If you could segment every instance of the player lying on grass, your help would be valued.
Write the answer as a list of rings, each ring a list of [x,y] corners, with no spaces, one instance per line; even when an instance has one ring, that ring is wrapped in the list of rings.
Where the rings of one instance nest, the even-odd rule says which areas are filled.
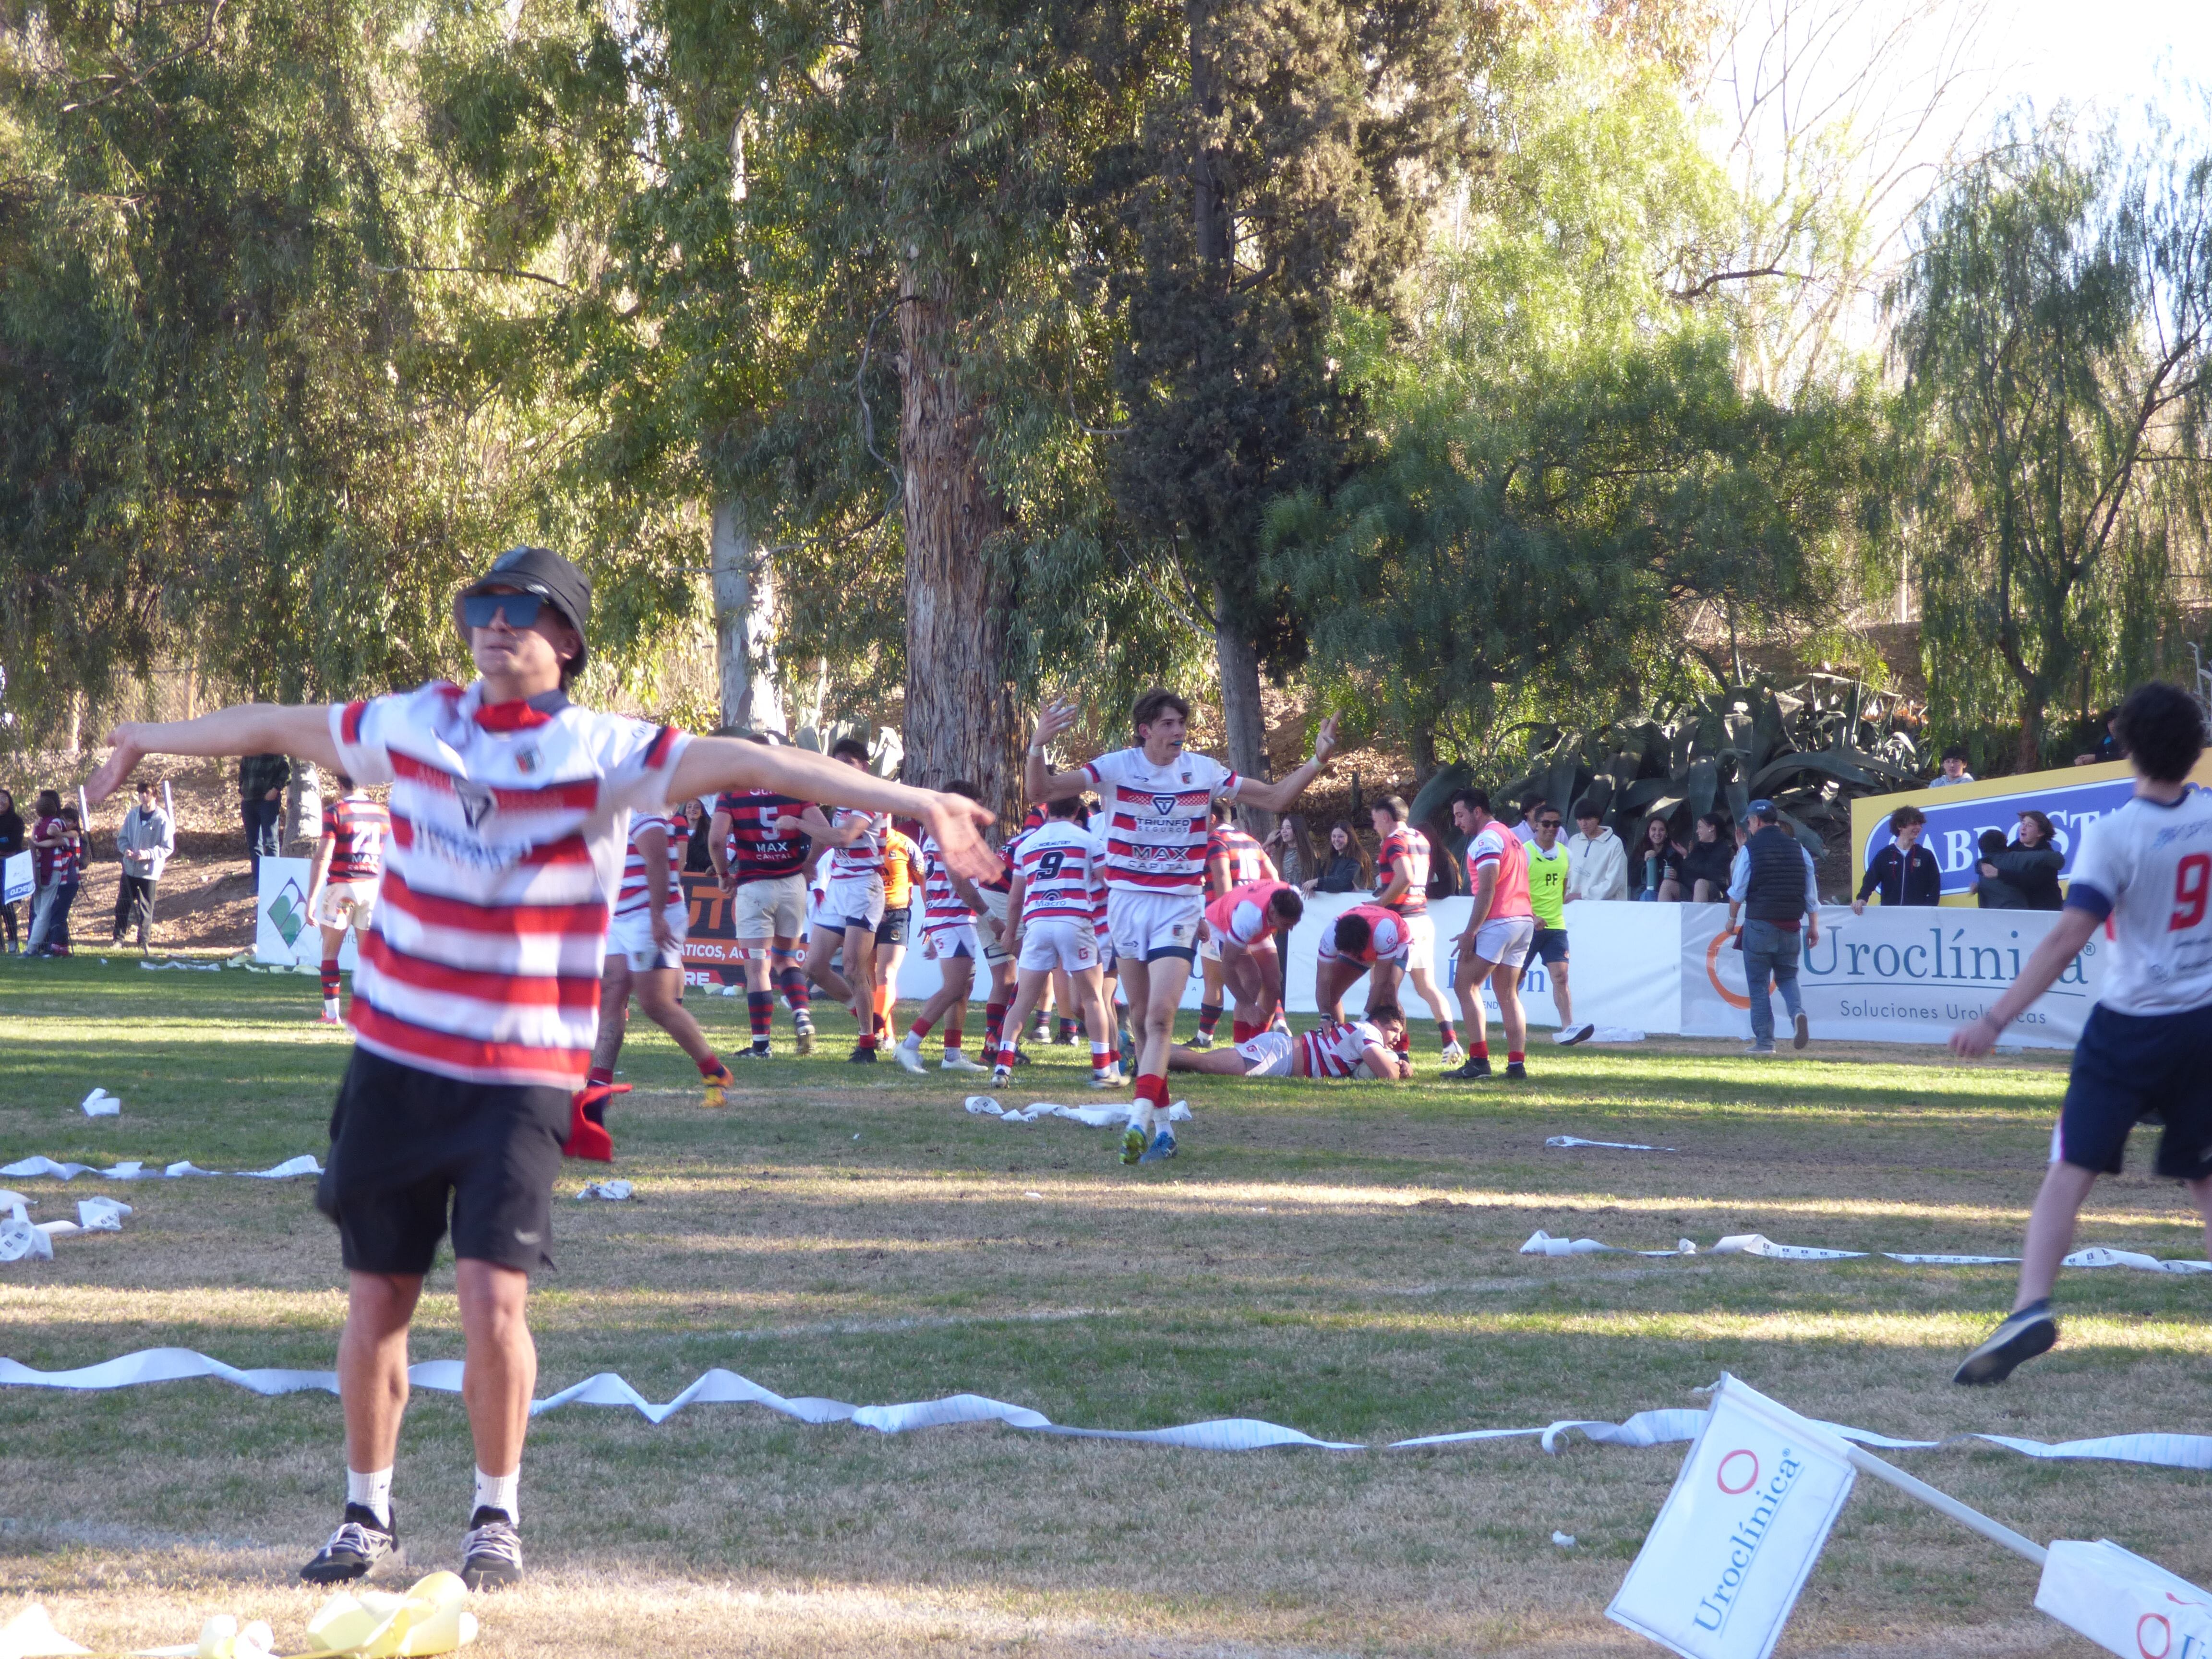
[[[1352,1077],[1399,1081],[1411,1077],[1412,1063],[1401,1051],[1407,1036],[1402,1015],[1394,1004],[1371,1007],[1364,1019],[1334,1022],[1297,1036],[1280,1030],[1267,1030],[1227,1049],[1201,1050],[1180,1044],[1169,1049],[1170,1070],[1258,1079]]]
[[[2212,1250],[2212,797],[2187,781],[2204,747],[2203,714],[2191,696],[2173,685],[2154,682],[2133,691],[2118,714],[2117,728],[2136,775],[2132,798],[2084,830],[2063,910],[2008,990],[1974,1023],[1954,1031],[1949,1046],[1963,1056],[1984,1054],[2063,972],[2101,927],[2110,927],[2103,984],[2078,1041],[2046,1174],[2030,1214],[2013,1314],[1962,1363],[1954,1380],[1963,1384],[1993,1383],[2056,1343],[2059,1330],[2049,1303],[2062,1260],[2071,1248],[2078,1213],[2100,1173],[2119,1173],[2130,1130],[2154,1114],[2164,1126],[2154,1166],[2159,1175],[2185,1182],[2207,1226],[2207,1250]]]
[[[1224,986],[1233,1000],[1233,1042],[1241,1043],[1276,1023],[1279,1012],[1282,971],[1275,934],[1295,926],[1304,915],[1303,899],[1295,885],[1276,879],[1262,878],[1237,886],[1214,900],[1205,911],[1208,935],[1218,949]],[[1207,1042],[1189,1045],[1202,1051]]]
[[[974,802],[900,785],[805,752],[686,734],[571,704],[563,688],[584,665],[592,587],[574,565],[544,549],[514,548],[454,598],[453,618],[482,678],[331,707],[238,706],[185,722],[118,725],[87,793],[105,799],[148,755],[290,754],[369,784],[389,783],[392,836],[372,933],[361,952],[349,1018],[357,1039],[332,1118],[332,1139],[316,1202],[337,1224],[350,1290],[337,1360],[348,1466],[343,1521],[301,1575],[314,1583],[357,1579],[399,1565],[390,1485],[408,1386],[408,1327],[450,1218],[477,1484],[459,1571],[471,1588],[495,1588],[521,1577],[516,1487],[537,1364],[525,1314],[529,1275],[550,1263],[551,1190],[597,1033],[602,960],[628,817],[725,790],[757,788],[923,820],[957,869],[987,873],[996,863],[976,832],[991,817]]]

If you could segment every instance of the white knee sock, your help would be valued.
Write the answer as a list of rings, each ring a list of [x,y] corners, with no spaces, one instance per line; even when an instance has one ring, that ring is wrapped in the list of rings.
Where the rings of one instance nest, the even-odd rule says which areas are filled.
[[[393,1468],[389,1466],[383,1470],[366,1474],[349,1468],[347,1472],[347,1503],[367,1508],[374,1514],[381,1525],[389,1529],[392,1524],[391,1498]]]
[[[512,1522],[519,1524],[519,1469],[502,1476],[489,1475],[479,1467],[475,1473],[475,1494],[472,1510],[489,1507],[502,1510]]]

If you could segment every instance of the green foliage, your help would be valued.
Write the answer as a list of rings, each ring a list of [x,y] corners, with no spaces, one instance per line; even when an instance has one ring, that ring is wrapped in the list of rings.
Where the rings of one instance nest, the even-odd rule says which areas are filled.
[[[2014,726],[2012,762],[2023,769],[2068,757],[2067,732],[2050,726],[2054,708],[2087,714],[2140,678],[2176,666],[2181,642],[2168,577],[2185,553],[2203,550],[2208,406],[2212,404],[2212,157],[2180,155],[2169,139],[2125,165],[2109,137],[2090,139],[2057,122],[2016,137],[1956,178],[1927,216],[1910,267],[1891,293],[1897,352],[1908,374],[1902,412],[1914,514],[1905,526],[1919,592],[1933,720],[1940,738],[1971,737],[2002,723]]]

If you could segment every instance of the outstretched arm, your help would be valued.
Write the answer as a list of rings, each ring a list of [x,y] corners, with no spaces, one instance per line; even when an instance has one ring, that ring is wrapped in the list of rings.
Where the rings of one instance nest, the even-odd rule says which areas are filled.
[[[977,832],[994,817],[988,809],[964,798],[908,787],[796,747],[765,746],[732,738],[693,738],[678,759],[666,792],[671,799],[710,795],[726,789],[764,788],[805,799],[918,818],[937,839],[949,866],[980,878],[995,874],[998,861]]]
[[[1041,714],[1024,759],[1024,784],[1025,796],[1033,805],[1071,798],[1083,793],[1089,786],[1089,779],[1082,768],[1062,771],[1053,770],[1045,758],[1046,747],[1051,739],[1073,725],[1078,711],[1076,704],[1060,699],[1046,706]]]
[[[229,707],[187,721],[120,724],[109,733],[110,754],[84,787],[88,801],[98,804],[113,793],[148,754],[221,757],[266,753],[295,756],[335,771],[340,762],[331,732],[329,705],[297,706],[249,704]]]
[[[1336,720],[1333,715],[1324,719],[1317,733],[1314,756],[1279,781],[1265,782],[1248,777],[1241,778],[1236,799],[1241,803],[1278,812],[1287,811],[1326,765],[1337,745]]]

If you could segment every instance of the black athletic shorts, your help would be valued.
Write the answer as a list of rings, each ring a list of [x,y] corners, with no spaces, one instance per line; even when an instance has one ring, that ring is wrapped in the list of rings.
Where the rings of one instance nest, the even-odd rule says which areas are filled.
[[[2160,1176],[2191,1182],[2212,1173],[2212,1007],[2168,1014],[2130,1015],[2099,1006],[2092,1009],[2076,1047],[2053,1151],[2053,1159],[2101,1173],[2119,1173],[2128,1134],[2136,1124],[2155,1115],[2165,1125],[2154,1168]]]
[[[876,928],[875,939],[878,945],[904,945],[908,944],[911,912],[910,906],[893,910],[887,910]]]
[[[356,1047],[333,1111],[327,1167],[317,1187],[317,1205],[339,1226],[343,1264],[349,1270],[392,1274],[424,1274],[449,1226],[456,1255],[528,1272],[550,1266],[551,1191],[562,1166],[561,1143],[570,1125],[570,1092],[554,1086],[475,1084],[428,1073]]]
[[[1524,970],[1540,961],[1547,965],[1555,965],[1569,959],[1568,933],[1563,928],[1551,928],[1539,922],[1522,964]]]

